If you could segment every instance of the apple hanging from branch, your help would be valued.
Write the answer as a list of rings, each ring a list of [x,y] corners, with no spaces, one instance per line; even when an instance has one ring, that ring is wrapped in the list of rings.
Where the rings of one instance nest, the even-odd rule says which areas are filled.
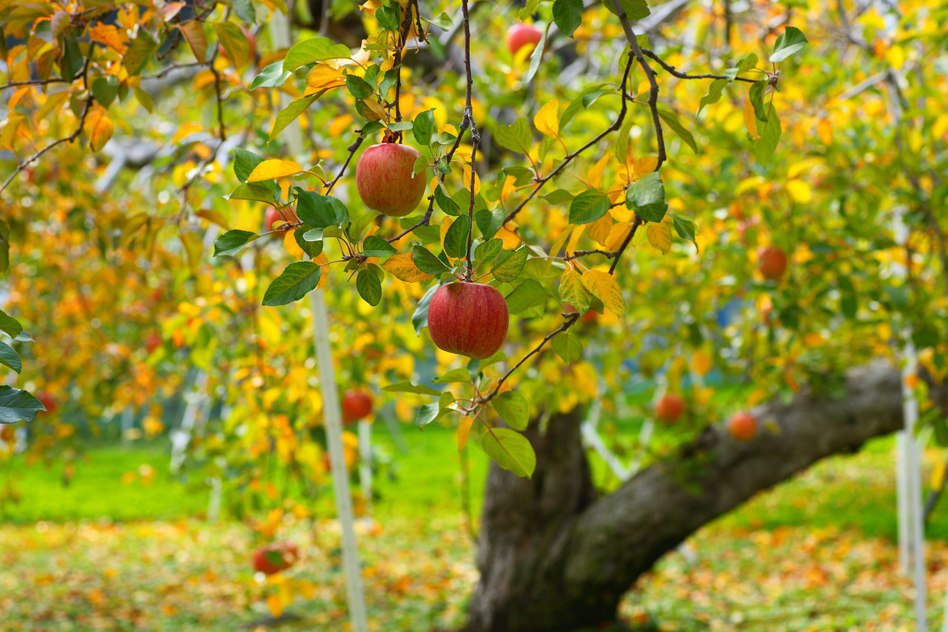
[[[521,23],[517,23],[508,28],[506,45],[512,55],[516,55],[519,50],[525,46],[530,46],[532,51],[541,40],[543,35],[541,30],[535,26]]]
[[[777,280],[782,277],[786,270],[788,263],[788,258],[785,252],[777,246],[769,246],[761,249],[758,253],[758,270],[765,279],[770,280]]]
[[[756,418],[748,412],[741,411],[734,414],[728,421],[728,433],[735,439],[742,441],[750,441],[756,436],[758,424]]]
[[[681,397],[675,394],[666,393],[658,401],[655,408],[655,414],[657,419],[667,423],[672,423],[678,420],[684,412],[685,408],[685,402]]]
[[[359,159],[356,168],[356,185],[360,197],[366,206],[387,216],[400,217],[409,214],[417,207],[425,193],[427,183],[423,174],[417,173],[413,175],[415,164],[420,155],[418,151],[411,147],[395,143],[380,143],[372,146],[365,150]]]
[[[445,351],[479,359],[487,358],[497,352],[505,341],[509,318],[507,304],[502,294],[490,285],[467,282],[453,282],[439,288],[432,297],[428,311],[428,326],[431,337],[436,346]]]
[[[344,423],[349,424],[368,417],[372,413],[373,405],[371,396],[364,391],[354,389],[347,391],[344,395],[342,402],[342,414]]]

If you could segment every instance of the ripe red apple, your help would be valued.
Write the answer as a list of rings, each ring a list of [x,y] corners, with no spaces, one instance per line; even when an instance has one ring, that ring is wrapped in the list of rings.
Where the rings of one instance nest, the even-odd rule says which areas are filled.
[[[299,558],[299,552],[297,546],[290,543],[276,543],[259,549],[254,553],[253,560],[254,571],[270,575],[280,572],[289,568],[297,562]]]
[[[786,253],[781,249],[775,246],[769,246],[758,251],[758,269],[764,278],[770,280],[776,280],[780,278],[786,270],[788,263],[788,259]]]
[[[45,407],[47,413],[51,414],[55,413],[58,408],[58,401],[52,394],[46,391],[39,391],[34,395]]]
[[[685,406],[684,400],[679,396],[675,394],[664,394],[655,406],[655,416],[661,421],[670,423],[678,420],[684,412]]]
[[[15,439],[15,428],[11,425],[2,425],[0,428],[0,438],[4,443],[11,444]]]
[[[356,182],[359,195],[365,205],[387,216],[399,217],[411,213],[418,205],[425,193],[427,182],[422,174],[412,174],[416,160],[420,155],[418,151],[411,147],[394,143],[384,143],[374,145],[365,150],[358,160],[356,171]]]
[[[521,23],[518,23],[511,26],[507,33],[507,48],[513,56],[524,46],[531,46],[531,53],[542,38],[542,31],[535,26]]]
[[[489,285],[466,282],[453,282],[439,288],[432,297],[428,312],[428,324],[430,335],[436,346],[445,351],[480,359],[493,355],[502,345],[506,337],[508,326],[508,309],[505,299],[499,291]]]
[[[163,340],[161,336],[156,332],[152,331],[146,336],[145,345],[146,350],[149,355],[153,353],[163,344]]]
[[[273,207],[268,207],[265,213],[265,225],[268,231],[274,231],[274,224],[279,221],[285,223],[285,220],[279,211]]]
[[[350,390],[345,393],[342,402],[342,410],[343,422],[348,424],[365,418],[371,414],[373,406],[372,400],[369,394],[361,390]]]
[[[730,419],[728,423],[728,431],[733,438],[742,441],[750,441],[755,437],[757,430],[757,420],[749,413],[745,411],[741,411],[734,414]]]

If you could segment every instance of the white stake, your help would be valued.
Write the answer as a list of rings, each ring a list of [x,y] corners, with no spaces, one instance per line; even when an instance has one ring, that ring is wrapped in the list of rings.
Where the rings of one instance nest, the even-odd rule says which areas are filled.
[[[313,324],[315,352],[323,401],[324,423],[326,430],[333,484],[338,516],[341,528],[343,565],[347,583],[347,596],[351,623],[353,632],[367,632],[367,624],[364,593],[355,534],[351,496],[342,440],[342,421],[329,339],[328,314],[322,290],[315,290],[309,294]],[[284,14],[276,12],[271,20],[270,27],[272,44],[276,48],[285,48],[291,44],[290,23]],[[302,136],[296,120],[285,132],[291,153],[297,156],[302,153]],[[281,102],[285,108],[289,100],[287,95],[281,93]]]
[[[370,515],[372,499],[373,474],[372,471],[372,454],[371,431],[372,423],[364,420],[358,422],[358,429],[360,460],[359,472],[361,489],[366,509],[366,514]]]

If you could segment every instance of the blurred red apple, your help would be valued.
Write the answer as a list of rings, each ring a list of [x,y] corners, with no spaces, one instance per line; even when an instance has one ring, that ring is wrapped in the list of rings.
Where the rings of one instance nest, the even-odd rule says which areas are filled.
[[[374,145],[365,150],[359,159],[356,169],[356,182],[359,195],[366,206],[387,216],[403,216],[412,212],[418,205],[425,193],[427,182],[422,174],[412,175],[415,163],[420,154],[414,148],[394,143],[383,143]]]
[[[342,412],[343,422],[348,424],[365,418],[371,414],[373,406],[372,400],[369,394],[361,390],[350,390],[345,393],[342,402]]]
[[[296,545],[289,543],[276,543],[259,549],[254,553],[253,560],[254,571],[270,575],[277,573],[287,569],[294,565],[299,560],[299,551]]]
[[[467,282],[453,282],[439,288],[432,297],[428,312],[428,324],[430,335],[436,346],[445,351],[480,359],[487,358],[499,350],[506,337],[508,326],[508,307],[502,294],[492,286]]]
[[[275,231],[274,226],[277,221],[285,223],[285,220],[279,211],[273,207],[268,207],[265,213],[265,226],[269,232]]]
[[[35,393],[35,397],[43,404],[49,414],[55,413],[58,408],[58,401],[52,394],[46,391],[39,391]]]
[[[679,396],[675,394],[664,394],[655,406],[655,416],[661,421],[670,423],[678,420],[684,412],[685,406],[684,400]]]
[[[149,355],[153,354],[163,343],[162,337],[156,332],[152,331],[146,336],[145,345],[146,350]]]
[[[786,253],[780,248],[773,246],[769,246],[758,251],[758,269],[764,278],[770,280],[776,280],[780,278],[786,270],[788,263],[788,259]]]
[[[511,54],[515,55],[523,46],[530,46],[532,51],[542,38],[542,31],[535,26],[521,23],[513,24],[508,30],[507,35],[507,47]]]
[[[742,441],[750,441],[755,437],[757,430],[757,421],[749,412],[741,411],[734,414],[730,419],[728,423],[728,431],[733,438]]]

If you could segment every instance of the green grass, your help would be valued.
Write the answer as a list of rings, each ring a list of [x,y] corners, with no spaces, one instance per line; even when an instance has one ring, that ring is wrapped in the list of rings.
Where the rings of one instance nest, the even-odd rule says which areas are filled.
[[[202,516],[207,508],[209,488],[183,485],[170,474],[167,442],[157,441],[146,444],[92,446],[77,464],[69,486],[62,485],[62,465],[29,464],[20,456],[0,466],[0,494],[8,480],[20,494],[19,502],[0,505],[0,521],[24,524],[40,521],[60,522],[107,519],[114,521],[169,520]],[[763,494],[719,521],[725,526],[751,529],[801,525],[857,529],[866,535],[894,540],[897,532],[894,481],[894,439],[882,438],[869,443],[859,454],[833,457],[815,466],[806,474]],[[373,437],[377,447],[392,457],[392,465],[378,471],[375,481],[380,497],[373,506],[373,515],[381,519],[407,515],[462,514],[461,460],[456,449],[454,430],[433,426],[420,431],[408,426],[402,428],[408,449],[401,453],[385,428],[379,424]],[[479,515],[488,463],[481,450],[468,448],[470,497],[473,516]],[[927,537],[948,540],[948,504],[941,504],[935,512],[927,530]],[[331,518],[333,511],[332,494],[325,494],[316,507],[318,515]],[[144,466],[153,468],[155,474],[147,484],[139,474]],[[123,483],[123,476],[135,480]],[[604,472],[601,463],[595,469]]]

